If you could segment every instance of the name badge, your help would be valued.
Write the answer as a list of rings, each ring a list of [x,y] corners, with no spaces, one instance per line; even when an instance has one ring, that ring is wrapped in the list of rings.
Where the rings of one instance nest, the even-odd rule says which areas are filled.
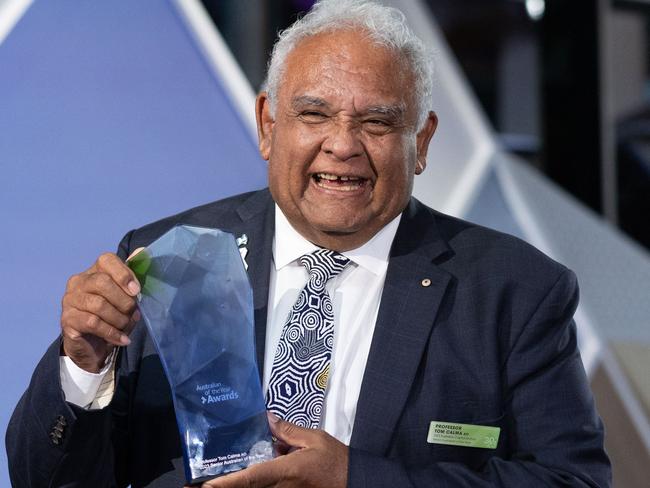
[[[496,449],[498,442],[500,432],[500,428],[487,426],[435,421],[431,421],[427,439],[427,443],[490,449]]]

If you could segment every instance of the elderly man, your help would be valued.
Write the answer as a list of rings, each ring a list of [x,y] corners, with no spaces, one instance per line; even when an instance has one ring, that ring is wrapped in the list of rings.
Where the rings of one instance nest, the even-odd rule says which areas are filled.
[[[181,449],[170,393],[158,358],[134,305],[139,285],[122,260],[178,223],[220,228],[249,238],[248,271],[253,285],[258,354],[262,368],[272,431],[286,453],[273,460],[205,483],[206,487],[307,487],[552,486],[608,487],[610,466],[603,450],[603,434],[577,350],[572,315],[578,299],[574,274],[517,239],[436,213],[411,197],[414,176],[425,170],[427,150],[438,121],[428,105],[432,88],[430,61],[420,41],[407,29],[399,12],[366,1],[324,0],[280,36],[270,64],[266,89],[256,103],[260,152],[269,165],[269,189],[205,205],[130,232],[120,244],[118,254],[103,254],[90,269],[70,279],[63,301],[62,338],[47,351],[15,413],[7,435],[12,481],[17,486],[92,486],[175,487],[183,485]],[[275,354],[292,322],[286,318],[310,276],[308,270],[322,257],[340,265],[327,282],[326,299],[332,307],[326,365],[319,375],[324,391],[310,391],[303,404],[285,402],[276,381],[288,365]],[[457,428],[463,432],[495,426],[485,444],[454,445],[436,432]]]

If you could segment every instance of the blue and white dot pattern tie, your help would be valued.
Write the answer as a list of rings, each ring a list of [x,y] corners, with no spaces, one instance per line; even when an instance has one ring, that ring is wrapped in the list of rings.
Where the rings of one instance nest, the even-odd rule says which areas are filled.
[[[331,354],[334,335],[334,319],[331,299],[325,287],[327,282],[341,272],[349,262],[349,259],[336,252],[325,249],[318,249],[312,253],[301,257],[300,261],[307,269],[310,275],[307,283],[300,293],[290,312],[279,342],[274,359],[267,396],[267,409],[283,419],[303,427],[318,428],[320,420],[329,373]]]

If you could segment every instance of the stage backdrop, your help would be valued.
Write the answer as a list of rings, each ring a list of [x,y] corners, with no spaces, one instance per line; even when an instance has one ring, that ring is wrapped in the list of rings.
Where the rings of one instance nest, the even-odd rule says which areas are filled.
[[[60,301],[68,276],[87,268],[101,252],[114,250],[122,235],[130,229],[199,204],[247,190],[263,187],[266,183],[266,164],[260,159],[249,125],[236,109],[221,80],[215,77],[174,2],[121,0],[86,2],[74,0],[34,1],[0,45],[0,325],[3,337],[0,370],[2,391],[0,398],[0,431],[4,433],[13,407],[26,387],[35,364],[59,331]],[[0,455],[0,486],[9,486],[4,445]]]

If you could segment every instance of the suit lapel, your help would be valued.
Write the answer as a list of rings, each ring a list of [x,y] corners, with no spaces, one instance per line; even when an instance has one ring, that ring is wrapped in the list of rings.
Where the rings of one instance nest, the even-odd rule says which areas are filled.
[[[396,424],[404,407],[449,281],[451,276],[435,264],[433,260],[449,250],[445,242],[439,234],[431,211],[412,200],[402,218],[393,245],[374,334],[361,388],[350,446],[380,455],[387,450]]]
[[[236,226],[232,229],[238,238],[242,234],[248,235],[248,254],[246,258],[248,265],[248,275],[253,291],[256,348],[257,354],[257,362],[261,377],[263,373],[267,314],[267,307],[269,288],[270,267],[272,262],[272,245],[274,233],[274,205],[268,190],[255,193],[236,210],[242,221],[241,226]]]

